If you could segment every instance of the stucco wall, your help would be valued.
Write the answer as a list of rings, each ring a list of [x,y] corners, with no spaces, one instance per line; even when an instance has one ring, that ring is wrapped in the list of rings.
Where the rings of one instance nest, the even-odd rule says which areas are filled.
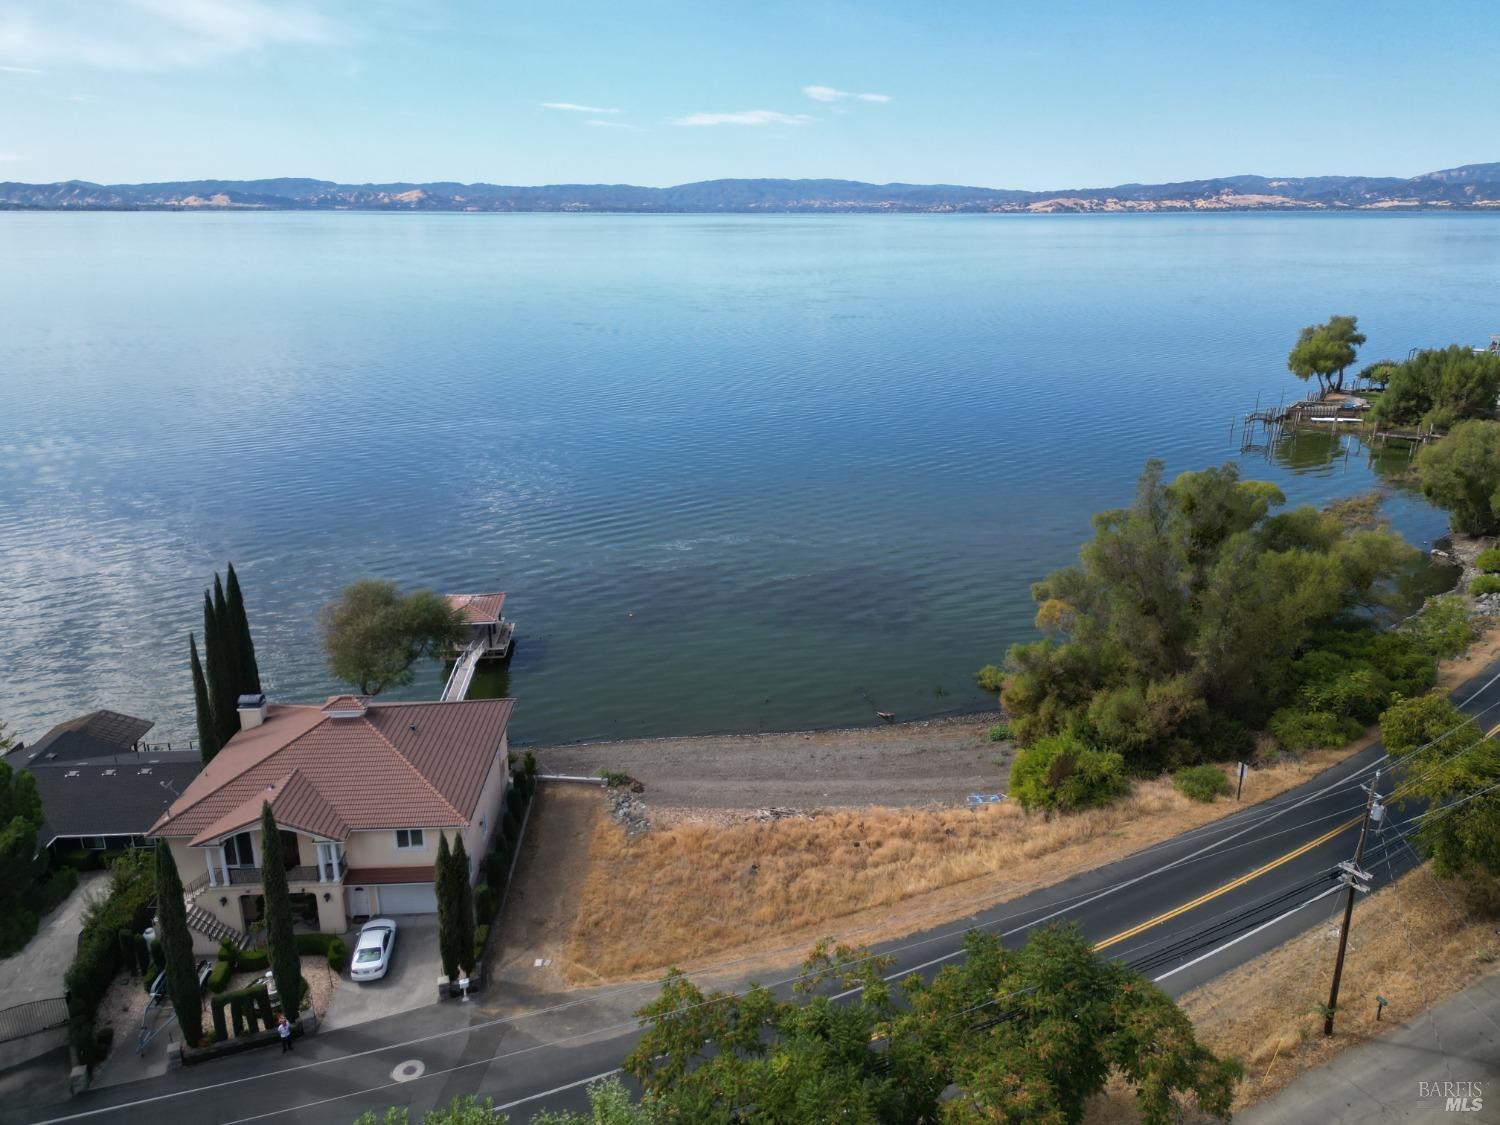
[[[464,845],[471,862],[471,879],[476,877],[482,869],[481,859],[492,846],[495,833],[499,831],[509,769],[508,760],[508,739],[503,739],[481,792],[471,824],[463,832]],[[481,826],[481,817],[485,818],[486,829]]]
[[[432,865],[436,859],[438,838],[436,829],[414,824],[410,827],[424,827],[424,842],[422,848],[396,848],[396,829],[353,832],[345,843],[346,862],[349,867],[370,867]]]

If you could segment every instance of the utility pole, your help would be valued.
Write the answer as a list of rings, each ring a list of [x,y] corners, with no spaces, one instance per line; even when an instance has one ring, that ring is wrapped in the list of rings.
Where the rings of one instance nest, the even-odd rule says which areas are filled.
[[[1325,1036],[1332,1036],[1334,1028],[1334,1021],[1354,904],[1356,890],[1360,879],[1368,879],[1369,875],[1360,868],[1369,826],[1372,820],[1381,820],[1385,810],[1378,802],[1377,789],[1381,770],[1377,770],[1368,788],[1367,803],[1353,861],[1339,865],[1344,872],[1344,881],[1348,889],[1337,955],[1323,1031]],[[1368,890],[1368,884],[1361,889]]]

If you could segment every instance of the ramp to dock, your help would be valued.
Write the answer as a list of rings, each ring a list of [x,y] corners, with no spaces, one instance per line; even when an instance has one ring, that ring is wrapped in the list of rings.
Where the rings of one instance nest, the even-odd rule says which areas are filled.
[[[439,697],[440,701],[462,700],[466,698],[479,662],[486,650],[486,642],[481,638],[470,643],[459,655]]]

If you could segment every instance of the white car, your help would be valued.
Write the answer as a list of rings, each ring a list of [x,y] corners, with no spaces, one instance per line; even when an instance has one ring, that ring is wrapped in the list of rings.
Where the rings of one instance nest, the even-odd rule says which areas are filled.
[[[384,977],[388,970],[396,936],[396,922],[387,918],[378,918],[365,923],[361,928],[350,963],[350,978],[356,981],[372,981]]]

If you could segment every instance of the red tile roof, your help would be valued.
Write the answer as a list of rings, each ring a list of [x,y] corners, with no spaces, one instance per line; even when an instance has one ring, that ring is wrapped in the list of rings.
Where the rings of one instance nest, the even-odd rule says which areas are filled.
[[[505,732],[514,699],[368,705],[363,715],[341,717],[317,706],[270,704],[265,723],[235,735],[153,826],[151,835],[190,836],[196,844],[243,829],[257,818],[269,785],[276,816],[286,807],[287,826],[341,840],[354,830],[408,827],[467,827],[475,814],[480,792]]]
[[[451,594],[446,596],[450,606],[462,612],[466,620],[471,624],[498,624],[501,619],[502,609],[506,595],[502,592],[483,594]]]
[[[257,825],[261,817],[263,805],[269,802],[279,828],[296,830],[326,839],[342,840],[348,837],[349,827],[333,806],[301,771],[294,771],[285,777],[250,795],[244,802],[199,832],[191,842],[194,846],[207,844]]]

